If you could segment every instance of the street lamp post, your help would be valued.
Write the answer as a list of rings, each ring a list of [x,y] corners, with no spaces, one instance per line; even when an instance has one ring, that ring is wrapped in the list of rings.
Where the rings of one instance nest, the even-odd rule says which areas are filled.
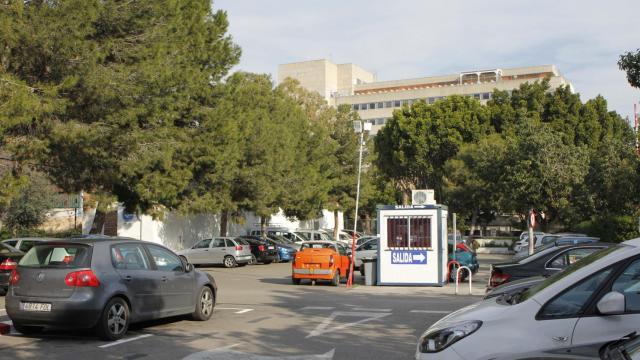
[[[361,120],[353,121],[355,132],[360,134],[358,170],[355,211],[354,220],[354,225],[352,237],[352,247],[350,267],[349,276],[347,282],[347,287],[351,287],[353,283],[355,258],[356,254],[356,240],[355,236],[357,229],[358,213],[360,189],[361,174],[363,150],[364,136],[364,131],[371,131],[371,123],[365,122]]]

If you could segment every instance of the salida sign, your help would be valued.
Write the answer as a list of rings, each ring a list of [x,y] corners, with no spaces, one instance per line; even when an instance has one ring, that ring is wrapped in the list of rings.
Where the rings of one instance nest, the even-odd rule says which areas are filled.
[[[391,253],[391,264],[405,264],[409,265],[414,264],[427,264],[427,251],[417,250],[393,250]]]

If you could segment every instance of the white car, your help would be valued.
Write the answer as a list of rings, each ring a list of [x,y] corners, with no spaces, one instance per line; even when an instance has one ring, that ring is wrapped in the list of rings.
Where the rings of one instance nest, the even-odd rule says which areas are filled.
[[[514,250],[516,253],[523,249],[528,249],[529,244],[528,237],[528,233],[524,232],[520,235],[520,240],[517,241],[514,246]],[[548,235],[548,234],[541,232],[534,232],[534,237],[536,241],[534,246],[538,246],[541,244],[542,238]]]
[[[488,299],[477,303],[450,314],[434,324],[419,338],[415,355],[415,359],[505,359],[598,358],[599,350],[605,345],[640,329],[640,237],[594,253],[537,285],[519,294]]]

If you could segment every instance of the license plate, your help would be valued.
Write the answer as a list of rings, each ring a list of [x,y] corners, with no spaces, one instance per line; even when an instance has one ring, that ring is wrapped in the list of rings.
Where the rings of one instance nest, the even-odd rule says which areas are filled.
[[[269,246],[268,249],[272,249],[270,250],[274,249],[274,246]]]
[[[28,302],[24,303],[21,303],[23,311],[44,312],[50,312],[51,310],[51,304],[49,303],[37,303]]]

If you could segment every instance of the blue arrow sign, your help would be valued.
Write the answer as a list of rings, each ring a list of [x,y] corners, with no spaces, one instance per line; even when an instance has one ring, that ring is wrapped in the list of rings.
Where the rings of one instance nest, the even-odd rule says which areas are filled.
[[[414,264],[427,264],[427,251],[419,250],[391,250],[391,264],[405,264],[409,265]]]

